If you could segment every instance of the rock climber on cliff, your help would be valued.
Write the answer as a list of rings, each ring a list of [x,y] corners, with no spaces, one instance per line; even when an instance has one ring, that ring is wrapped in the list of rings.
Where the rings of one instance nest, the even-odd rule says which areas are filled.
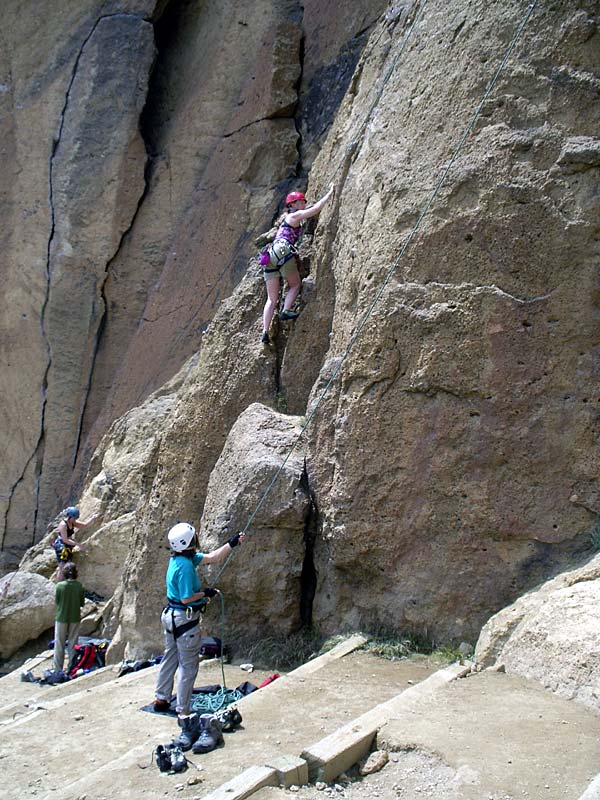
[[[198,551],[198,539],[194,526],[181,522],[172,527],[167,534],[171,555],[166,574],[167,606],[162,610],[161,621],[164,633],[165,647],[156,685],[154,707],[155,711],[167,711],[170,706],[175,673],[178,669],[176,708],[181,734],[176,743],[184,750],[189,750],[200,734],[198,716],[190,713],[191,696],[198,669],[201,643],[200,616],[207,600],[217,594],[218,590],[208,587],[202,588],[195,568],[201,563],[210,564],[222,562],[233,548],[244,541],[245,534],[239,533],[230,537],[227,543],[205,555]]]
[[[78,551],[84,549],[83,545],[76,542],[74,538],[77,529],[85,529],[96,521],[99,515],[95,515],[85,522],[79,520],[80,513],[78,507],[73,506],[66,508],[64,519],[58,524],[58,536],[53,545],[55,551],[58,564],[56,575],[57,582],[64,581],[64,568],[67,563],[72,562],[73,553]]]
[[[293,320],[299,315],[291,310],[301,288],[301,280],[297,264],[297,246],[303,231],[303,224],[305,220],[318,215],[335,190],[333,184],[324,196],[311,206],[307,206],[305,195],[298,191],[293,191],[286,196],[285,202],[287,210],[279,220],[277,232],[272,243],[261,255],[260,259],[267,291],[267,299],[263,313],[263,322],[262,343],[269,344],[269,329],[277,306],[281,276],[286,279],[288,286],[283,309],[279,316],[279,320]]]

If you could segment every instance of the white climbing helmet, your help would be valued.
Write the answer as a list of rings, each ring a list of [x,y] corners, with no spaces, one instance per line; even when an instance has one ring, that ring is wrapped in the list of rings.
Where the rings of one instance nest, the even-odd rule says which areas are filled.
[[[189,549],[196,534],[195,528],[187,523],[178,523],[169,530],[168,535],[169,544],[172,550],[176,552],[182,552],[187,549]]]

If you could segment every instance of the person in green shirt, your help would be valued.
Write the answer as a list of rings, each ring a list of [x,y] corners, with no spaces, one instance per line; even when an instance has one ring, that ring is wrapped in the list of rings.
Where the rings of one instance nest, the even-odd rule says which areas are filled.
[[[85,603],[84,589],[82,585],[77,579],[78,575],[76,565],[70,561],[64,568],[64,580],[57,583],[55,591],[56,606],[53,668],[54,672],[62,671],[64,663],[65,645],[68,639],[68,664],[72,660],[75,647],[77,643],[81,617],[81,608]]]

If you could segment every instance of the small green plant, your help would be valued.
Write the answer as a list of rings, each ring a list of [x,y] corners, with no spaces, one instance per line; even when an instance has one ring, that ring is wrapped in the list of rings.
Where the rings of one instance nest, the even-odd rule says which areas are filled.
[[[275,407],[278,412],[282,414],[286,414],[288,410],[288,405],[286,396],[283,392],[279,391],[275,397]]]
[[[459,660],[463,657],[460,652],[450,644],[446,644],[439,647],[434,647],[431,653],[433,660],[442,664],[451,663]]]
[[[600,521],[598,521],[593,529],[590,534],[590,541],[592,548],[595,552],[600,551]]]
[[[256,668],[273,669],[285,672],[294,669],[319,654],[324,642],[323,636],[308,628],[287,635],[273,636],[266,636],[246,641],[242,637],[236,638],[236,643],[234,657],[243,655],[243,659],[253,664]]]
[[[432,650],[431,645],[425,638],[413,633],[400,633],[384,629],[380,629],[373,633],[364,635],[368,636],[368,640],[363,649],[380,657],[392,660],[406,658],[416,653],[429,654]]]

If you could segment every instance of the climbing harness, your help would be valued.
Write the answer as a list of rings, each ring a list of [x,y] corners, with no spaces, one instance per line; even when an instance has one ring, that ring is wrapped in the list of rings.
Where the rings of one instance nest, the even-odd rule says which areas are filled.
[[[539,0],[532,0],[505,52],[500,64],[487,86],[483,96],[472,115],[449,160],[445,165],[440,177],[395,260],[389,269],[382,284],[350,339],[342,356],[337,359],[337,363],[329,379],[307,417],[301,430],[275,474],[267,486],[255,508],[249,517],[242,532],[246,533],[298,445],[333,383],[339,374],[344,363],[378,303],[401,259],[416,235],[442,187],[445,183],[450,170],[457,159],[499,77],[522,34]],[[389,79],[398,60],[397,57],[387,74],[376,100],[370,109],[371,113],[382,94],[385,84]],[[233,554],[232,550],[223,564],[216,577],[215,584],[228,564]],[[416,17],[402,46],[402,50],[417,21]]]
[[[259,259],[261,265],[266,273],[273,272],[278,272],[283,265],[292,258],[298,255],[298,248],[285,239],[279,238],[273,241],[262,253]]]
[[[298,245],[303,233],[303,224],[296,226],[292,226],[283,219],[279,225],[273,242],[262,251],[259,257],[259,262],[263,268],[265,273],[278,272],[283,265],[292,258],[298,255]],[[302,193],[296,192],[292,195],[301,195]],[[288,195],[287,201],[291,195]]]

